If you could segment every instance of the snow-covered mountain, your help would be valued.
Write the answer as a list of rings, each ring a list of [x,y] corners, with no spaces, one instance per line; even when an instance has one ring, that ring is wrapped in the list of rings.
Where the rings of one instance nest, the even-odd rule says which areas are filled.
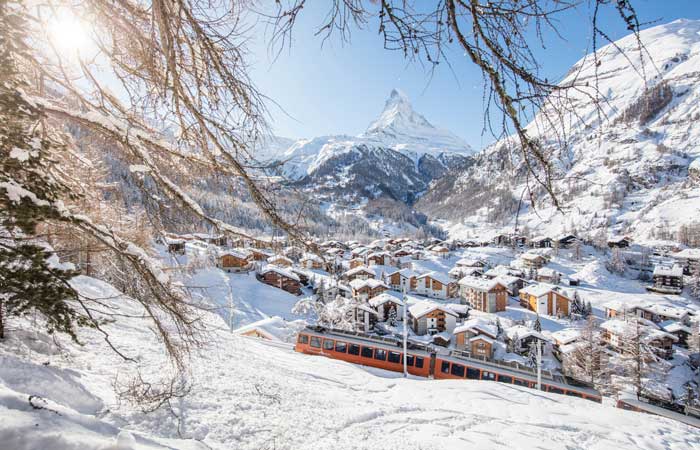
[[[437,128],[421,115],[415,111],[406,95],[395,89],[391,93],[380,116],[359,136],[335,135],[299,140],[278,155],[278,159],[284,162],[283,171],[286,176],[300,185],[326,195],[331,201],[337,196],[353,201],[370,198],[385,194],[396,200],[409,203],[435,178],[464,163],[473,151],[467,143],[449,131]]]
[[[525,200],[521,210],[519,224],[537,232],[552,234],[568,231],[592,232],[605,227],[611,233],[629,233],[646,238],[666,238],[682,225],[700,220],[700,174],[695,174],[691,166],[700,156],[700,21],[678,20],[642,31],[640,37],[644,47],[641,53],[635,36],[628,36],[598,51],[599,67],[591,54],[577,62],[562,81],[562,85],[575,81],[584,88],[569,95],[569,113],[556,122],[548,122],[542,112],[528,126],[529,132],[549,149],[557,172],[555,185],[566,213],[558,212],[544,194],[536,193],[536,210]],[[525,186],[525,171],[517,149],[517,139],[499,141],[475,157],[472,165],[458,173],[436,181],[416,206],[430,216],[448,220],[455,234],[480,234],[497,231],[496,224],[512,230],[516,211]],[[590,98],[596,85],[602,98],[599,111]]]

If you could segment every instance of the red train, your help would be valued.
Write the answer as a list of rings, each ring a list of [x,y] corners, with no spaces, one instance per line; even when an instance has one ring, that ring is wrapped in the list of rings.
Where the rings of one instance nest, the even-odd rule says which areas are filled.
[[[330,330],[319,327],[308,327],[298,334],[295,350],[304,354],[319,355],[354,363],[403,373],[403,343],[395,339],[371,336],[360,333]],[[438,379],[460,379],[489,380],[532,388],[536,387],[537,380],[535,374],[529,370],[515,368],[473,358],[454,352],[449,355],[439,354],[424,346],[412,344],[409,348],[407,358],[408,372],[413,375]],[[572,384],[567,378],[549,374],[542,377],[542,390],[549,392],[582,398],[600,403],[602,399],[600,393],[590,387]]]

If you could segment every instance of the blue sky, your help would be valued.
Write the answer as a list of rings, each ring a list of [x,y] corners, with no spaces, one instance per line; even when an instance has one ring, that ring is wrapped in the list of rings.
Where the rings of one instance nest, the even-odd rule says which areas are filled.
[[[375,22],[370,22],[364,30],[353,30],[350,43],[343,44],[337,36],[324,43],[314,33],[327,12],[328,3],[324,1],[311,1],[300,16],[291,48],[284,48],[276,60],[265,44],[270,31],[259,25],[250,46],[253,79],[262,93],[268,96],[272,130],[277,135],[296,138],[333,134],[360,134],[380,112],[392,88],[399,88],[408,95],[416,109],[435,125],[449,129],[478,149],[493,141],[489,132],[483,133],[483,81],[480,73],[457,48],[450,53],[451,71],[444,63],[432,74],[418,63],[407,61],[400,52],[385,50]],[[537,53],[546,77],[557,80],[590,49],[591,26],[589,5],[584,1],[584,6],[561,16],[560,29],[565,40],[552,35],[545,37],[546,49],[538,48]],[[700,19],[700,0],[633,0],[641,21],[664,23],[680,18]],[[624,25],[609,6],[602,18],[602,24],[614,40],[627,34]]]

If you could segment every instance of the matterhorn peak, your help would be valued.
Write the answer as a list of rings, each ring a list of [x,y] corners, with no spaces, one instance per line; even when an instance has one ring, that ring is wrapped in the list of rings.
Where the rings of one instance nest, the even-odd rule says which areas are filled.
[[[390,147],[412,152],[418,155],[425,153],[438,154],[446,152],[468,154],[473,153],[472,149],[462,140],[450,132],[433,126],[424,116],[415,111],[407,95],[399,89],[393,88],[385,104],[384,109],[378,118],[370,124],[368,128],[361,137],[377,140]]]

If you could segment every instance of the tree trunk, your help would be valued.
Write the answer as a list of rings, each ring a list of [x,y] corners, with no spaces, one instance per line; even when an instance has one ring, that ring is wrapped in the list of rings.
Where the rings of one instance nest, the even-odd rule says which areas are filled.
[[[4,339],[4,322],[3,309],[4,305],[2,300],[0,297],[0,339]]]

